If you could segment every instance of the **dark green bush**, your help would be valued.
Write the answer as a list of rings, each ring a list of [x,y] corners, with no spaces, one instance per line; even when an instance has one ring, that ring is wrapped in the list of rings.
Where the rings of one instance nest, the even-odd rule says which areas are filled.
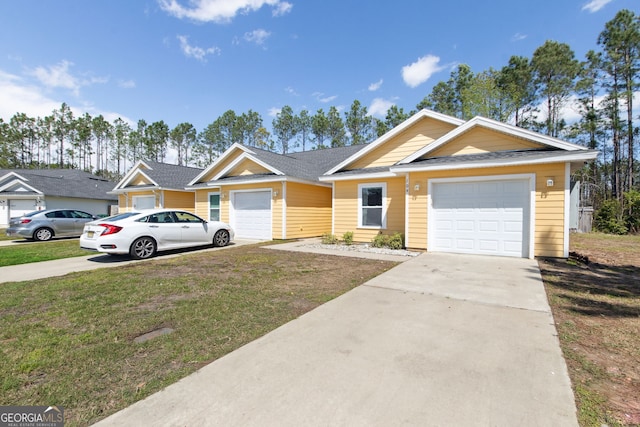
[[[628,233],[628,229],[622,217],[622,209],[618,200],[614,199],[605,200],[597,211],[594,216],[594,229],[601,232],[620,235]]]

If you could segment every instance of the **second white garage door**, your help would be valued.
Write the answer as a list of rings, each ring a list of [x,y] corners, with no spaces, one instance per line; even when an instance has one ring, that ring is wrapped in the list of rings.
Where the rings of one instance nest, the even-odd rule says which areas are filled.
[[[271,194],[271,190],[267,191],[232,192],[231,201],[230,224],[234,230],[236,237],[241,238],[267,240],[272,240],[272,231]]]
[[[431,187],[431,204],[429,227],[429,249],[435,251],[519,257],[529,257],[530,197],[530,184],[528,178],[508,180],[434,182]]]

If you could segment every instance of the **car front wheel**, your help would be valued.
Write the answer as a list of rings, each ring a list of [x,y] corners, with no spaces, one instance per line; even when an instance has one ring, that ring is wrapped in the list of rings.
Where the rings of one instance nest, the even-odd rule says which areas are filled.
[[[213,241],[213,245],[217,247],[220,247],[228,245],[230,240],[230,236],[228,231],[226,230],[218,230],[214,235]]]
[[[132,258],[137,259],[147,259],[155,255],[157,249],[155,240],[149,237],[140,237],[134,241],[130,248],[130,254]]]
[[[41,229],[37,229],[33,235],[33,239],[40,241],[46,241],[50,240],[53,236],[53,232],[51,229],[47,228],[39,228]]]

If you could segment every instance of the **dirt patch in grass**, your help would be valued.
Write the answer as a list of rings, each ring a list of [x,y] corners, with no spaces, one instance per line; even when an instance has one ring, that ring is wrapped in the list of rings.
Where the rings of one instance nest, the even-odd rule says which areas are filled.
[[[572,257],[568,260],[540,260],[540,266],[573,386],[579,413],[579,421],[582,426],[621,425],[640,425],[640,238],[636,236],[610,236],[595,234],[576,234],[571,236]]]
[[[3,284],[3,296],[0,305],[0,405],[59,405],[65,407],[66,426],[89,425],[159,390],[224,355],[393,267],[397,263],[357,258],[268,250],[255,245],[199,253],[112,268],[29,282]],[[142,343],[134,342],[138,336],[168,327],[174,331]]]

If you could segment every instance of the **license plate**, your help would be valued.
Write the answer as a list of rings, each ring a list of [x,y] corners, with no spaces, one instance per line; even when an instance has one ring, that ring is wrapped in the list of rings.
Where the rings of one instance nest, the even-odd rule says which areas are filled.
[[[89,238],[93,238],[94,236],[94,232],[92,231],[88,231],[87,233],[87,237]]]

